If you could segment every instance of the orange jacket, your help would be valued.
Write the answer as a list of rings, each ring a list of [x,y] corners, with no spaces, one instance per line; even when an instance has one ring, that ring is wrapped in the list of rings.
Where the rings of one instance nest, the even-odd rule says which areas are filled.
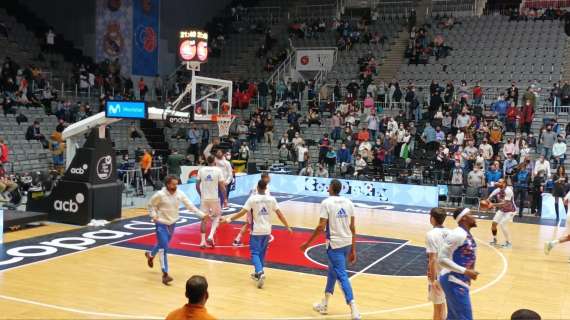
[[[152,157],[150,154],[150,153],[145,152],[140,161],[140,165],[143,170],[147,170],[151,168],[152,162]]]
[[[187,304],[183,306],[183,307],[173,311],[166,317],[166,320],[186,320],[190,319],[194,320],[215,320],[215,318],[209,314],[208,314],[207,310],[204,306]]]

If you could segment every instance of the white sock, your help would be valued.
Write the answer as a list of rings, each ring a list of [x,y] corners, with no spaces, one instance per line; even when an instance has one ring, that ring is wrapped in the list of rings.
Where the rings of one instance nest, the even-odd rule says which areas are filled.
[[[504,224],[500,224],[501,231],[502,231],[505,237],[506,242],[510,243],[510,234],[506,225]]]
[[[201,233],[201,242],[204,243],[206,238],[206,237],[205,233]]]
[[[241,236],[242,236],[241,232],[239,232],[235,239],[236,242],[239,242],[241,240]]]
[[[328,304],[329,300],[332,295],[332,294],[327,292],[327,294],[326,292],[323,300],[323,304],[326,306],[328,306]]]
[[[352,300],[349,305],[350,305],[351,310],[352,314],[357,314],[359,313],[355,302],[356,301]]]
[[[213,239],[215,233],[219,223],[219,219],[217,217],[213,219],[212,220],[212,224],[209,236],[208,237],[209,239]]]

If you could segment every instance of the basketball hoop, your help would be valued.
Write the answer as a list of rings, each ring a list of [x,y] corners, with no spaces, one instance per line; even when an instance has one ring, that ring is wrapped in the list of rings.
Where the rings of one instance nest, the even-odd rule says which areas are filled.
[[[227,136],[229,135],[229,131],[232,123],[233,121],[236,117],[235,115],[228,115],[219,114],[215,115],[212,115],[212,121],[218,122],[217,123],[220,137]]]

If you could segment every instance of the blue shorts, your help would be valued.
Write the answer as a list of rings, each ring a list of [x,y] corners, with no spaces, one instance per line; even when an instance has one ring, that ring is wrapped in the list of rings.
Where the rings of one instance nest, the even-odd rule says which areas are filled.
[[[470,298],[470,290],[467,286],[450,281],[450,276],[454,278],[453,273],[448,273],[439,277],[440,284],[445,294],[447,305],[448,314],[447,317],[448,320],[473,320],[472,308]]]

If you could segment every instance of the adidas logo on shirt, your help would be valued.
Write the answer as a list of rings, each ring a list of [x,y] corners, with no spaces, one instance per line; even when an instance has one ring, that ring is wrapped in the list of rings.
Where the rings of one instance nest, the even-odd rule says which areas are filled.
[[[205,180],[208,181],[213,181],[213,179],[211,175],[207,175]]]
[[[338,212],[337,214],[337,218],[346,218],[348,216],[345,210],[343,209],[345,208],[341,208]]]
[[[259,211],[259,215],[267,215],[269,214],[268,210],[264,207]]]

